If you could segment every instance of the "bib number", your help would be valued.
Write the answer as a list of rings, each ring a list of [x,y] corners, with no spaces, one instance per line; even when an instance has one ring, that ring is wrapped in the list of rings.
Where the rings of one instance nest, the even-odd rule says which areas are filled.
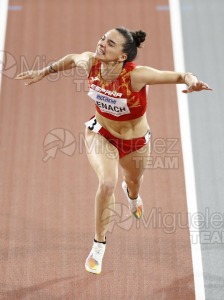
[[[96,133],[100,132],[99,131],[102,127],[97,121],[95,117],[89,120],[90,121],[85,122],[86,127],[90,130]]]

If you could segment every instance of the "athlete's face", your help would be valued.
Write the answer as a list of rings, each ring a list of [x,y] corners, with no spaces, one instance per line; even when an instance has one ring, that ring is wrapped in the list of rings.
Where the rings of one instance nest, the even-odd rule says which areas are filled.
[[[123,44],[125,43],[125,39],[124,38],[117,30],[113,29],[112,29],[102,36],[97,45],[96,53],[96,57],[101,60],[105,62],[121,62],[125,60],[126,60],[127,56],[122,50],[123,50]]]

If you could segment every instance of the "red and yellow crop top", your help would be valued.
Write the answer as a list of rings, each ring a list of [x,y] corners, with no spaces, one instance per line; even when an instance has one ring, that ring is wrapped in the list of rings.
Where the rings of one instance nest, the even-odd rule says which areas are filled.
[[[147,105],[146,88],[145,86],[138,92],[133,92],[131,89],[131,78],[130,78],[132,70],[136,67],[136,64],[132,62],[126,62],[123,69],[119,76],[115,81],[111,82],[107,82],[102,79],[100,69],[101,65],[100,61],[96,59],[90,71],[88,79],[89,83],[89,89],[88,96],[95,101],[96,108],[97,112],[101,115],[109,119],[123,121],[135,119],[141,117],[145,113]]]

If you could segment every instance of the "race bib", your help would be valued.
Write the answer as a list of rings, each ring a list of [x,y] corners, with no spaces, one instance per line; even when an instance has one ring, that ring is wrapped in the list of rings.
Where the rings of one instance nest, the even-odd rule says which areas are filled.
[[[103,127],[97,122],[96,117],[93,118],[89,120],[90,121],[85,122],[85,126],[92,131],[96,133],[100,132],[98,131]]]
[[[90,88],[89,93],[88,91],[88,96],[92,99],[102,112],[108,113],[117,117],[122,116],[120,115],[130,114],[130,111],[127,104],[127,99],[125,98],[115,98],[111,96],[107,95],[104,94]]]

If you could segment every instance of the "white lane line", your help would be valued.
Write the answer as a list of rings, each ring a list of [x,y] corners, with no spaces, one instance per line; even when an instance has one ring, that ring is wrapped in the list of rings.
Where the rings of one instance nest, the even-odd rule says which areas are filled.
[[[180,126],[182,144],[184,165],[185,181],[188,211],[188,215],[191,216],[198,213],[197,206],[197,200],[195,182],[195,177],[193,159],[190,126],[188,106],[188,100],[187,95],[182,93],[183,85],[177,85],[177,92]],[[183,47],[182,32],[182,27],[180,9],[180,5],[179,0],[169,0],[170,10],[170,16],[172,39],[175,70],[184,72],[185,68]],[[191,246],[193,269],[194,274],[195,294],[196,300],[205,300],[205,295],[203,269],[200,240],[195,241],[191,239]],[[189,219],[189,226],[190,234],[191,238],[196,236],[199,237],[199,232],[192,224]]]
[[[4,50],[5,43],[6,29],[7,25],[8,7],[8,1],[10,0],[0,0],[0,93],[1,91],[2,74],[3,68]]]

